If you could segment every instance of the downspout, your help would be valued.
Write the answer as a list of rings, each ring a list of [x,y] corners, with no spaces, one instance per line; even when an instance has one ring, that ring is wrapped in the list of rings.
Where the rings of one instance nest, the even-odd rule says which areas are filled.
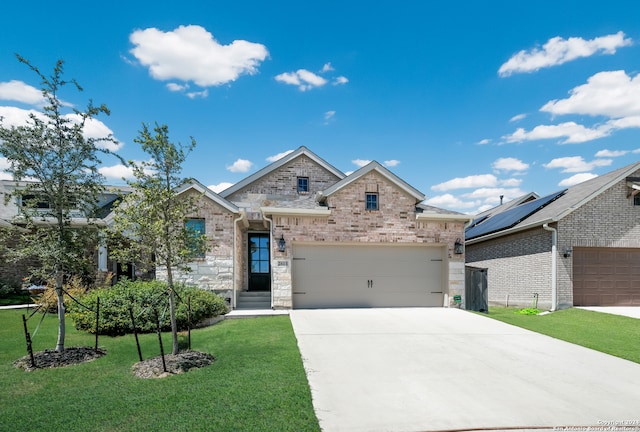
[[[551,312],[555,311],[557,307],[557,230],[549,226],[548,223],[543,224],[544,229],[552,233],[551,266],[551,279],[552,277],[551,286]]]
[[[233,252],[233,257],[232,272],[233,276],[232,291],[232,296],[231,303],[232,309],[236,309],[236,297],[237,287],[236,287],[238,279],[236,273],[236,264],[238,259],[237,254],[237,231],[238,223],[244,219],[246,215],[244,210],[240,210],[240,217],[236,218],[233,225],[234,229]]]
[[[273,249],[273,221],[267,217],[262,213],[263,220],[269,222],[269,237],[270,259],[270,283],[271,303],[271,307],[273,310],[273,295],[274,291],[273,286],[273,270],[271,264],[272,258],[271,253]]]

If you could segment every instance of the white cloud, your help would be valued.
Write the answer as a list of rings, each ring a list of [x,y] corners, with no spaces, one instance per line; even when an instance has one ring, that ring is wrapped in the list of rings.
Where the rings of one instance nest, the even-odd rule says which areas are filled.
[[[501,77],[506,77],[516,73],[526,73],[558,65],[583,57],[588,57],[597,53],[608,54],[614,54],[617,48],[628,46],[632,44],[632,40],[626,37],[621,30],[619,33],[598,37],[588,40],[578,37],[571,37],[567,40],[560,37],[551,38],[541,48],[537,47],[529,51],[523,50],[514,55],[500,67],[498,72]]]
[[[580,173],[572,176],[568,178],[564,179],[558,183],[558,186],[565,187],[570,187],[599,176],[591,173]]]
[[[522,190],[515,188],[492,188],[480,188],[468,193],[463,194],[462,197],[472,199],[483,199],[486,203],[493,202],[498,203],[501,195],[507,200],[509,200],[521,196],[525,194]]]
[[[205,90],[192,92],[187,92],[186,95],[188,97],[191,99],[202,98],[206,98],[208,95],[209,94],[208,89],[203,89]]]
[[[597,167],[609,166],[613,163],[611,159],[599,159],[589,162],[585,161],[581,156],[575,156],[573,157],[565,157],[553,159],[549,163],[542,165],[548,169],[560,169],[564,172],[569,173],[577,173],[590,171]]]
[[[486,145],[490,143],[491,143],[492,140],[490,139],[484,139],[480,140],[477,144],[480,145]]]
[[[21,81],[13,80],[8,82],[0,82],[0,100],[11,100],[38,106],[42,106],[46,103],[46,99],[42,96],[42,91]]]
[[[505,141],[509,143],[547,139],[564,138],[559,144],[566,144],[581,143],[604,137],[609,136],[614,129],[608,124],[598,126],[594,128],[589,128],[574,122],[566,122],[556,125],[541,125],[534,127],[531,131],[527,131],[523,128],[518,128],[513,134],[504,136]]]
[[[629,151],[614,151],[605,149],[598,151],[595,155],[595,157],[603,158],[618,157],[626,155]]]
[[[437,191],[445,191],[459,189],[465,189],[483,187],[490,187],[498,185],[498,180],[493,174],[485,174],[483,175],[474,175],[461,178],[457,178],[432,186],[431,189]]]
[[[585,84],[576,87],[570,91],[570,98],[550,101],[539,110],[557,115],[572,114],[584,114],[594,116],[603,116],[614,118],[640,116],[640,73],[632,78],[623,71],[600,72],[590,77]]]
[[[98,170],[105,178],[110,179],[116,179],[118,180],[123,178],[128,179],[133,178],[133,171],[131,167],[126,166],[122,164],[115,164],[117,165],[100,167]]]
[[[326,125],[333,121],[335,118],[336,111],[332,110],[324,113],[324,118],[325,122],[323,123]]]
[[[367,165],[371,162],[371,160],[355,159],[356,160],[352,160],[352,163],[359,167],[363,167]]]
[[[267,157],[266,160],[269,162],[274,162],[286,156],[294,151],[295,150],[287,150],[287,151],[279,153],[275,155]]]
[[[44,121],[48,121],[42,113],[35,110],[25,110],[20,108],[7,106],[0,106],[0,118],[3,118],[2,123],[4,127],[19,126],[24,126],[30,123],[30,115],[34,115]],[[113,131],[101,121],[94,118],[86,120],[84,127],[84,137],[96,139],[113,136]],[[118,141],[114,137],[115,142],[105,141],[98,141],[95,146],[112,151],[118,151],[124,144]],[[75,123],[82,120],[76,113],[63,115],[63,117],[70,120]]]
[[[343,76],[338,76],[340,77],[335,78],[333,82],[333,85],[341,85],[346,84],[349,82],[348,78],[347,78]]]
[[[213,191],[217,193],[219,193],[228,188],[234,185],[232,184],[234,183],[225,182],[221,182],[221,183],[214,185],[209,185],[208,188]]]
[[[517,171],[526,171],[529,167],[529,165],[516,158],[506,157],[508,158],[500,158],[495,161],[492,165],[493,169],[499,172],[504,171],[504,172]]]
[[[162,81],[175,79],[186,82],[192,82],[201,87],[217,86],[235,81],[240,75],[257,73],[259,64],[266,59],[269,53],[264,45],[243,40],[236,40],[227,45],[222,45],[203,27],[196,25],[178,26],[174,31],[164,32],[155,28],[134,31],[129,39],[135,47],[130,51],[141,64],[149,68],[150,75],[155,79]]]
[[[517,187],[521,185],[522,183],[522,179],[512,178],[509,179],[501,180],[499,185],[506,187]]]
[[[333,71],[335,70],[332,66],[330,62],[327,62],[323,67],[321,70],[322,73],[327,73],[325,72]]]
[[[462,209],[475,207],[479,203],[472,201],[463,201],[451,194],[444,194],[442,195],[434,196],[424,201],[425,204],[437,207],[444,208],[453,208]]]
[[[517,122],[524,119],[528,115],[524,114],[520,114],[513,116],[510,120],[510,122]]]
[[[386,167],[393,167],[397,166],[400,162],[401,161],[395,160],[388,160],[383,162]]]
[[[636,149],[632,151],[633,154],[637,154],[640,153],[640,148]]]
[[[190,87],[189,86],[188,84],[180,84],[171,82],[171,83],[166,84],[167,89],[173,92],[181,92],[186,90]]]
[[[275,79],[286,84],[298,86],[301,91],[305,91],[314,88],[323,86],[327,83],[326,79],[305,69],[300,69],[295,72],[283,73],[276,76]]]
[[[253,165],[251,161],[243,159],[237,159],[232,165],[228,166],[225,168],[231,172],[238,173],[245,173],[249,171]]]

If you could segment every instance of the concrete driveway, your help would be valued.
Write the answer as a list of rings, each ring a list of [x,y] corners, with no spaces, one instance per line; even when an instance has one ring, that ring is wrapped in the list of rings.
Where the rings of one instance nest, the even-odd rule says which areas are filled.
[[[604,426],[611,425],[640,427],[640,365],[509,325],[462,310],[437,308],[363,309],[295,310],[290,314],[312,392],[314,406],[323,431],[413,431],[517,428],[521,429],[562,426]]]

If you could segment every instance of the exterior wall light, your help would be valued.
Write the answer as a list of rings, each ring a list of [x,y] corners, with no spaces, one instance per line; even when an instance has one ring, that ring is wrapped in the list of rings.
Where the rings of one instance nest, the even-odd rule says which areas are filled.
[[[457,254],[463,254],[464,250],[464,245],[459,237],[455,240],[454,247],[454,253]]]
[[[278,248],[279,252],[285,252],[286,246],[286,242],[284,238],[283,234],[281,234],[281,238],[278,241]]]
[[[563,253],[564,258],[568,258],[571,257],[572,253],[572,251],[571,247],[569,247],[565,249],[564,254]]]

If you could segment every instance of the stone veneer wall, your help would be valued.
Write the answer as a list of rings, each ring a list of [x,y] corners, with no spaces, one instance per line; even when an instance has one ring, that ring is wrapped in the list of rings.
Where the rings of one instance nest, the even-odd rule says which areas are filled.
[[[488,290],[489,304],[505,305],[508,301],[509,306],[532,307],[534,293],[538,294],[538,308],[551,308],[551,257],[552,233],[541,228],[542,227],[486,241],[479,244],[466,245],[467,264],[476,267],[488,269]]]
[[[464,224],[460,222],[428,221],[416,221],[415,198],[398,188],[376,172],[371,172],[343,188],[328,198],[328,206],[332,213],[330,217],[277,216],[273,218],[274,226],[274,238],[279,238],[283,233],[287,241],[287,247],[284,253],[278,252],[275,243],[272,250],[273,288],[274,308],[292,308],[291,254],[293,242],[319,242],[372,243],[376,244],[393,243],[422,243],[442,246],[447,248],[445,279],[447,299],[457,294],[464,295],[464,255],[453,255],[453,245],[456,239],[463,237]],[[365,192],[375,192],[379,193],[379,211],[365,211]]]
[[[196,260],[190,264],[191,272],[178,271],[174,273],[174,279],[181,282],[207,290],[213,291],[225,298],[231,299],[233,290],[234,274],[234,253],[233,249],[234,241],[234,233],[233,222],[238,216],[203,195],[198,211],[190,217],[205,219],[205,233],[209,239],[208,244],[210,250],[206,253],[204,258]],[[166,280],[166,268],[158,267],[156,271],[156,279]]]

